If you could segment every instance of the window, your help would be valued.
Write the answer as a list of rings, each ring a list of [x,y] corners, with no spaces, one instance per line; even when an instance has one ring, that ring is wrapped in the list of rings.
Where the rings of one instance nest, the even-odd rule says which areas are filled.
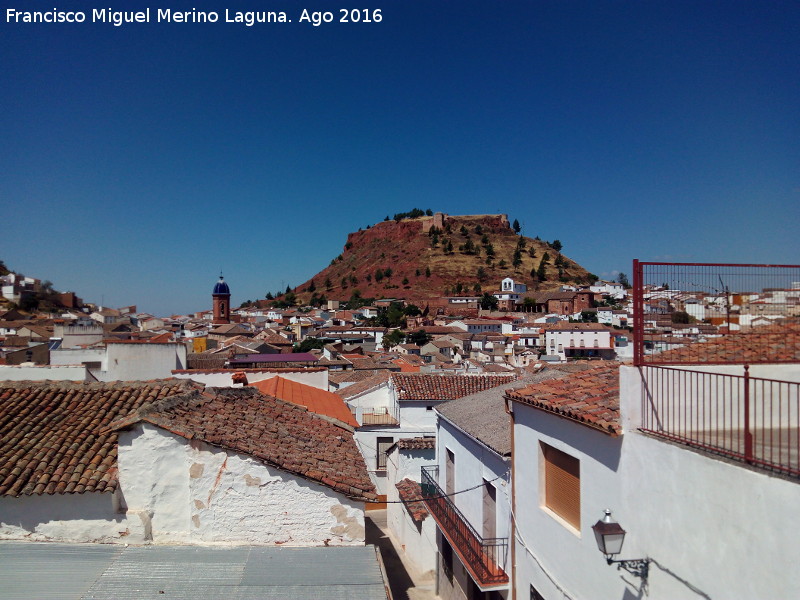
[[[386,470],[387,459],[387,455],[386,451],[393,445],[393,437],[377,437],[377,447],[376,460],[377,470],[382,471]]]
[[[453,580],[453,556],[452,549],[448,541],[442,535],[442,546],[441,550],[442,566],[444,572],[449,582],[452,584]]]
[[[544,600],[544,598],[536,589],[533,585],[530,585],[530,600]]]
[[[580,467],[579,460],[561,451],[542,443],[545,481],[545,506],[572,526],[580,531]]]
[[[455,492],[455,458],[454,454],[450,449],[446,449],[446,458],[445,473],[446,489],[445,487],[446,494],[451,495]]]

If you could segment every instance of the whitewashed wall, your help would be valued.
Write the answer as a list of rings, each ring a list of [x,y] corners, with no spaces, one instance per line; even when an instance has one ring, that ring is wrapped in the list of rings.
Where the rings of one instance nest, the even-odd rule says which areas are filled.
[[[357,428],[353,436],[363,457],[371,480],[377,489],[376,493],[380,495],[387,495],[389,486],[388,479],[388,470],[377,470],[377,437],[391,437],[394,442],[405,438],[420,437],[427,435],[432,435],[433,431],[402,427],[388,427],[368,426]]]
[[[283,544],[296,546],[331,545],[359,545],[364,543],[364,525],[363,504],[349,499],[323,486],[269,467],[247,456],[218,449],[201,442],[193,442],[144,423],[120,434],[119,459],[120,480],[131,521],[138,515],[143,525],[141,534],[155,543],[222,543]]]
[[[116,509],[115,495],[111,493],[85,493],[81,494],[64,494],[24,496],[16,498],[0,497],[0,539],[20,539],[30,541],[71,542],[95,542],[99,543],[126,542],[130,531],[124,514],[118,513]]]
[[[422,522],[414,522],[405,506],[400,500],[396,484],[406,478],[420,482],[420,470],[423,465],[431,465],[435,460],[435,449],[425,450],[401,450],[395,447],[387,462],[387,523],[391,532],[396,539],[404,561],[409,562],[421,576],[422,579],[433,579],[436,565],[436,523],[429,514]]]
[[[0,380],[9,381],[24,381],[28,380],[33,381],[53,380],[60,381],[86,381],[86,366],[68,365],[0,365]]]
[[[101,381],[128,381],[170,378],[174,369],[182,369],[186,367],[187,354],[186,345],[179,343],[146,343],[140,344],[110,343],[107,347],[107,357],[104,372],[96,374]]]
[[[526,592],[531,584],[546,598],[641,598],[642,580],[607,565],[597,548],[591,527],[608,507],[627,533],[621,558],[652,558],[646,596],[650,599],[755,598],[789,598],[800,588],[800,573],[796,568],[800,523],[791,517],[800,502],[800,484],[637,432],[640,407],[640,375],[634,367],[621,367],[621,405],[625,435],[616,439],[583,426],[515,402],[515,427],[517,511],[518,530],[516,588]],[[536,456],[540,439],[580,460],[581,516],[580,530],[575,530],[544,508],[540,458]]]

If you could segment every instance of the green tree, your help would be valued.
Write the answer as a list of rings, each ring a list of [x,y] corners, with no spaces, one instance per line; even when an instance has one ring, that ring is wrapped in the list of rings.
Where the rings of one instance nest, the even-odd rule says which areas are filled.
[[[477,269],[476,275],[477,279],[481,282],[485,282],[487,280],[488,276],[486,270],[482,266]]]
[[[265,299],[270,300],[271,300],[274,298],[271,292],[268,291],[265,296]]]
[[[433,212],[430,208],[426,210],[426,215],[429,216],[433,216]]]
[[[431,277],[431,271],[429,267],[426,267],[425,272],[426,279]]]
[[[552,242],[551,246],[556,252],[560,252],[562,248],[562,243],[557,239]]]
[[[475,234],[478,235],[482,235],[483,232],[480,224],[477,224],[474,230]]]
[[[547,271],[546,273],[547,262],[543,258],[540,263],[536,272],[536,276],[537,280],[541,282],[547,280]]]
[[[316,291],[316,287],[314,279],[312,278],[308,287],[308,291],[310,292],[314,292]]]
[[[498,299],[492,295],[491,296],[488,292],[484,292],[481,298],[480,303],[481,308],[485,310],[495,310],[498,305]]]
[[[405,286],[409,285],[409,281],[407,277],[404,277],[402,281],[402,285]]]
[[[383,278],[384,277],[383,270],[379,268],[375,271],[374,277],[376,282],[380,282]]]
[[[419,330],[415,331],[406,336],[407,343],[415,344],[420,347],[424,346],[430,340],[430,336],[426,333],[424,329]]]
[[[626,289],[630,289],[631,287],[630,283],[626,274],[624,273],[619,273],[616,281]]]
[[[327,277],[324,283],[325,286],[327,290],[331,290],[332,288],[332,283],[330,279],[330,277]]]
[[[519,234],[520,230],[521,232],[521,227],[517,219],[515,219],[512,226],[515,233]]]
[[[528,253],[531,258],[535,258],[536,256],[536,251],[534,247],[532,246],[531,246]]]

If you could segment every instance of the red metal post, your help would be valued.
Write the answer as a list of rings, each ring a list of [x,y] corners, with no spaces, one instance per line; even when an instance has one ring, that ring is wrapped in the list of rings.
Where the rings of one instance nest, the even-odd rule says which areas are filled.
[[[634,366],[643,366],[643,345],[644,347],[642,314],[643,310],[642,277],[641,266],[638,259],[633,259],[633,313],[634,321],[633,328],[634,350]]]
[[[750,426],[750,384],[749,365],[744,365],[744,377],[743,381],[744,389],[744,430],[745,452],[745,459],[748,463],[752,462],[753,456],[753,438]]]

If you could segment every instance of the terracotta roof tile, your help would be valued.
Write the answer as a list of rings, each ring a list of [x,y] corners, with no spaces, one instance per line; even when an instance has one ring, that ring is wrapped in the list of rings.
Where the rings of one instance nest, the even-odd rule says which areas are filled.
[[[116,488],[117,434],[106,430],[109,424],[137,409],[145,403],[194,389],[195,384],[189,381],[166,380],[140,383],[127,382],[123,383],[19,382],[0,382],[0,496],[16,496],[47,493],[111,492]]]
[[[524,388],[506,393],[507,398],[575,421],[614,436],[622,433],[619,409],[619,363],[612,363],[572,373],[563,378],[546,380]]]
[[[400,498],[414,521],[419,522],[423,521],[429,514],[424,502],[420,499],[423,497],[421,487],[419,483],[410,479],[406,478],[395,485]]]
[[[276,398],[302,406],[315,413],[329,417],[352,428],[358,427],[358,423],[341,397],[331,392],[293,381],[278,376],[273,378],[253,383],[252,386],[264,394]]]
[[[783,321],[774,324],[754,328],[748,331],[731,333],[702,342],[691,343],[681,348],[673,349],[650,357],[654,363],[703,363],[712,362],[737,363],[796,362],[800,361],[800,323],[792,321]]]
[[[449,400],[459,398],[501,385],[509,384],[516,379],[516,375],[444,375],[395,373],[390,377],[397,391],[399,400]]]
[[[343,388],[337,391],[337,395],[346,400],[353,398],[359,395],[373,390],[388,382],[391,372],[386,370],[379,370],[375,374],[368,378]]]
[[[113,428],[125,428],[142,421],[150,423],[187,439],[198,439],[219,447],[247,454],[287,472],[315,481],[349,497],[370,502],[377,498],[374,486],[369,478],[363,458],[356,445],[352,433],[295,404],[276,399],[267,398],[251,387],[241,388],[208,388],[202,393],[196,390],[180,396],[174,396],[143,407],[134,414],[113,424]]]
[[[432,437],[422,438],[406,438],[398,440],[394,445],[401,449],[412,449],[416,450],[425,449],[436,449],[436,439]]]

